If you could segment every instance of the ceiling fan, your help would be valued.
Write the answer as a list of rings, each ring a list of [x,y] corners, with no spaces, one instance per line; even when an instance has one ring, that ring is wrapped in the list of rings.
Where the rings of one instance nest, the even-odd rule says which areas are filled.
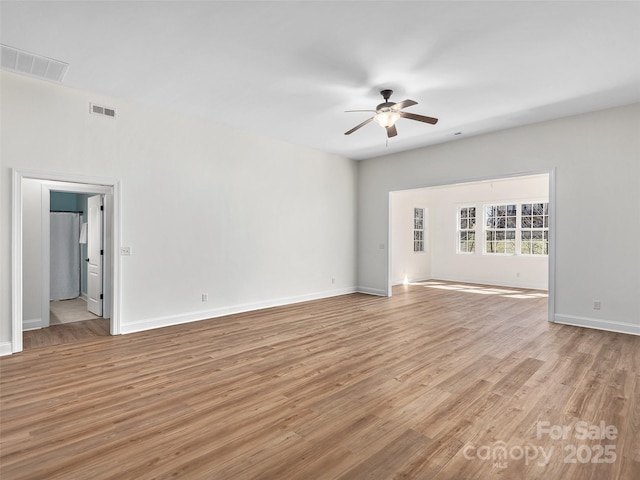
[[[410,113],[402,111],[401,109],[418,104],[412,100],[406,100],[396,103],[388,101],[394,91],[386,89],[380,92],[384,99],[384,102],[378,105],[375,110],[351,110],[346,112],[375,112],[374,116],[366,120],[345,133],[345,135],[349,135],[372,121],[374,121],[386,129],[388,137],[393,137],[397,135],[397,131],[394,123],[400,118],[405,118],[431,124],[436,124],[439,119],[431,117]]]

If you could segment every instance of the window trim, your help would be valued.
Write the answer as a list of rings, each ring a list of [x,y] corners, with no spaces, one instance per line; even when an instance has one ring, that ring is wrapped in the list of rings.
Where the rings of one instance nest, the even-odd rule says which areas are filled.
[[[421,254],[426,253],[427,249],[426,242],[426,207],[413,207],[413,214],[412,221],[413,227],[412,231],[413,253],[416,254]],[[417,215],[418,211],[421,211],[422,228],[418,228],[417,220],[421,219]],[[421,233],[421,239],[417,239],[416,236],[417,233]],[[421,245],[422,248],[418,250],[416,249],[417,245]]]
[[[550,214],[549,199],[537,199],[532,200],[519,200],[499,201],[488,203],[483,203],[483,213],[482,234],[481,238],[482,244],[482,255],[510,257],[515,256],[529,258],[549,258],[549,236]],[[516,225],[515,229],[504,229],[505,231],[510,230],[515,230],[515,253],[487,252],[487,246],[486,235],[488,230],[493,230],[487,228],[487,207],[500,206],[516,205]],[[547,231],[547,252],[542,254],[526,253],[522,253],[522,234],[523,230],[533,231],[532,228],[523,229],[522,224],[522,206],[529,204],[546,204],[547,227],[535,230]]]
[[[477,233],[478,221],[477,212],[478,214],[478,206],[475,204],[465,204],[463,205],[458,205],[457,209],[456,224],[456,253],[462,255],[473,255],[477,253],[478,237]],[[469,209],[471,208],[475,209],[474,214],[474,224],[473,228],[461,229],[462,213],[462,209]],[[462,241],[460,237],[463,232],[474,232],[473,251],[463,251],[460,247]],[[467,214],[467,219],[471,218]],[[465,242],[469,242],[468,238]]]

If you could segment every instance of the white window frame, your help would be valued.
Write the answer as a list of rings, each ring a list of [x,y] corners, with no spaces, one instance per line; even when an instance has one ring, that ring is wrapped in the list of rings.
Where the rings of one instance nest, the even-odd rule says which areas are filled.
[[[475,205],[462,205],[457,208],[457,218],[456,253],[463,255],[472,255],[477,252],[478,238],[477,234],[478,216],[478,207]],[[469,221],[471,219],[469,209],[474,209],[473,221],[473,225],[470,229],[468,223],[467,224],[467,228],[463,228],[463,220]],[[467,250],[463,250],[461,247],[462,241],[466,242]],[[471,241],[473,242],[473,250],[468,250],[468,246]],[[469,240],[468,235],[473,233],[473,240]],[[463,240],[462,238],[463,234],[466,234],[467,238]],[[466,214],[463,219],[463,210],[466,210]]]
[[[549,253],[548,241],[549,237],[549,200],[530,200],[525,201],[507,201],[495,202],[484,204],[482,208],[483,216],[483,225],[481,238],[483,255],[498,256],[517,256],[537,258],[541,258],[548,257]],[[505,242],[507,241],[506,232],[515,232],[513,236],[514,244],[514,253],[500,252],[491,252],[486,250],[489,243],[487,240],[487,233],[494,231],[499,233],[502,229],[505,233]],[[522,253],[523,237],[523,232],[535,232],[542,232],[541,239],[546,245],[545,253]],[[543,204],[543,215],[525,215],[532,218],[535,217],[542,217],[542,227],[527,227],[523,226],[523,206],[529,205],[533,205]],[[495,222],[492,229],[488,224],[488,208],[499,207],[504,207],[508,209],[509,206],[515,206],[515,227],[508,225],[514,225],[513,221],[509,222],[514,216],[505,214],[505,218],[504,222]],[[500,215],[492,218],[500,219]],[[478,239],[476,234],[476,245]],[[504,228],[500,227],[504,223]]]
[[[511,256],[516,255],[518,251],[518,220],[519,204],[516,202],[496,202],[483,205],[483,233],[482,237],[483,247],[482,252],[486,255],[493,255]],[[488,251],[488,247],[491,242],[503,242],[505,247],[504,251],[498,252]],[[508,252],[506,246],[513,241],[513,252]],[[491,233],[493,237],[490,242],[486,237]],[[489,219],[489,209],[493,211]]]
[[[413,207],[413,253],[426,253],[426,208],[422,207]]]
[[[539,257],[549,256],[549,202],[539,201],[533,201],[531,202],[521,202],[519,205],[519,237],[518,254],[522,256]],[[532,238],[535,232],[540,232],[540,240],[544,246],[544,253],[523,253],[522,248],[527,241],[524,237],[526,232],[531,234],[529,243],[533,245],[536,239]],[[523,208],[529,204],[531,207],[531,214],[524,215]],[[525,218],[532,223],[529,225],[525,225]],[[542,211],[535,211],[536,207],[542,208]]]

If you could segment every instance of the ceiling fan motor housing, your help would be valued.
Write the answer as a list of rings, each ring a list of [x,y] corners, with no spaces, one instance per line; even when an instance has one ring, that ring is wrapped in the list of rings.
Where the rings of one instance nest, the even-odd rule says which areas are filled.
[[[377,104],[376,110],[377,112],[384,111],[390,111],[391,109],[395,104],[394,102],[386,102],[378,105]]]

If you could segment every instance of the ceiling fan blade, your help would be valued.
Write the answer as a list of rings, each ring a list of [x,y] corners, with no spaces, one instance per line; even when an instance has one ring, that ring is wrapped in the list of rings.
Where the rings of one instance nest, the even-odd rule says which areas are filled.
[[[358,112],[374,112],[377,110],[349,110],[344,112],[347,112],[345,113]]]
[[[397,135],[397,131],[395,125],[390,125],[392,126],[386,127],[386,128],[388,139]]]
[[[432,124],[436,124],[439,120],[437,118],[429,117],[421,115],[400,111],[399,113],[401,117],[419,121],[426,123]]]
[[[402,109],[410,106],[417,105],[417,102],[408,99],[403,101],[402,101],[395,104],[392,108],[393,110],[398,111]]]
[[[373,121],[374,117],[371,117],[353,128],[345,133],[345,135],[349,135],[350,134],[367,124]]]

